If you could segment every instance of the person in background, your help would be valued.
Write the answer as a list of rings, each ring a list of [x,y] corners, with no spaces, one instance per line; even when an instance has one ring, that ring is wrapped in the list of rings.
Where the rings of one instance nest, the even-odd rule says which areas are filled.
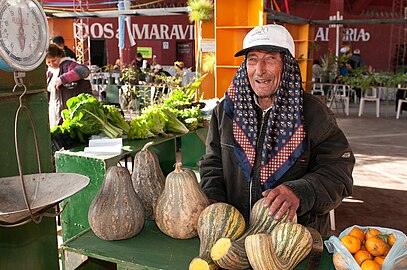
[[[71,58],[75,60],[77,60],[76,54],[69,48],[65,45],[65,41],[63,37],[61,36],[55,36],[52,41],[53,41],[54,45],[55,44],[59,47],[64,50],[66,56]]]
[[[354,49],[353,53],[348,59],[349,62],[351,66],[352,70],[364,68],[364,62],[360,54],[360,50],[358,49]],[[362,95],[361,90],[362,92],[361,88],[356,88],[355,86],[354,90],[359,101]]]
[[[121,63],[120,59],[116,59],[115,63],[113,67],[113,71],[116,72],[120,73],[121,67]]]
[[[153,71],[154,77],[154,84],[155,82],[157,84],[162,83],[162,79],[159,77],[165,76],[169,77],[172,75],[169,72],[165,71],[161,65],[157,64],[156,64]],[[157,76],[158,74],[158,78]]]
[[[360,54],[360,50],[358,49],[354,49],[353,53],[348,59],[352,67],[352,69],[363,68],[364,66],[364,62]]]
[[[289,221],[297,215],[299,224],[315,228],[323,234],[327,233],[329,221],[329,211],[338,207],[342,199],[352,194],[353,181],[352,172],[355,161],[354,155],[344,134],[338,126],[334,115],[320,99],[304,91],[299,66],[294,57],[295,49],[293,38],[282,25],[265,25],[255,27],[244,38],[243,49],[235,54],[244,58],[222,100],[213,110],[206,142],[206,152],[200,161],[201,188],[212,202],[226,202],[237,208],[248,222],[251,210],[256,201],[264,197],[268,214],[279,220],[287,210]]]
[[[84,80],[89,76],[90,72],[89,68],[86,66],[78,63],[71,58],[66,56],[62,48],[61,48],[55,44],[50,44],[47,50],[46,57],[46,63],[48,67],[47,74],[47,89],[49,92],[49,116],[50,130],[56,125],[60,125],[63,120],[61,114],[62,110],[67,108],[66,102],[68,99],[81,93],[92,93],[92,89],[89,80]]]
[[[321,82],[321,76],[323,72],[322,65],[321,67],[320,62],[319,60],[315,60],[313,61],[312,72],[312,77],[314,82]]]
[[[185,67],[184,63],[181,61],[178,61],[174,62],[174,64],[175,72],[178,73],[183,72]]]
[[[132,61],[131,65],[133,65],[135,69],[135,70],[139,72],[139,80],[141,81],[145,81],[146,79],[146,75],[142,72],[144,71],[148,71],[150,70],[150,66],[147,61],[148,60],[145,60],[140,52],[138,52],[136,56],[136,59]]]
[[[166,85],[166,81],[162,79],[164,79],[164,77],[171,77],[170,73],[164,70],[162,66],[158,64],[156,64],[154,69],[152,78],[153,82],[156,86],[156,90],[157,90],[154,95],[154,100],[156,100],[162,97],[163,95],[168,94],[168,85]]]

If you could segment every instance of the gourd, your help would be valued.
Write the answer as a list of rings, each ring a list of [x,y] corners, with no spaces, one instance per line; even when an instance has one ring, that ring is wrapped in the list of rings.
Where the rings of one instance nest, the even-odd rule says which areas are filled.
[[[250,235],[262,233],[270,234],[279,223],[286,222],[288,214],[288,210],[280,220],[275,220],[273,216],[268,216],[268,208],[264,206],[264,198],[262,198],[256,202],[252,209],[250,217],[250,225],[248,229],[241,237],[236,240],[233,240],[229,238],[220,238],[211,249],[211,258],[220,268],[235,270],[249,268],[250,266],[245,250],[245,238]],[[296,222],[296,215],[293,221]]]
[[[134,160],[132,179],[133,186],[137,194],[140,198],[143,205],[145,209],[145,219],[150,220],[154,220],[154,211],[157,199],[160,196],[164,189],[165,183],[165,178],[159,164],[158,158],[156,154],[147,148],[153,144],[153,142],[149,142],[135,155]]]
[[[158,198],[155,213],[155,221],[159,229],[164,233],[171,237],[179,239],[187,239],[195,237],[197,234],[197,227],[199,215],[209,204],[208,198],[206,196],[202,191],[198,183],[195,175],[192,171],[183,169],[181,163],[177,163],[175,166],[175,170],[167,175],[164,190]]]
[[[131,238],[140,232],[144,224],[144,208],[132,185],[131,176],[127,168],[114,166],[107,169],[101,188],[90,205],[88,213],[88,221],[91,228],[96,236],[104,240],[119,240]]]
[[[197,230],[200,241],[200,246],[199,255],[192,260],[189,266],[189,270],[215,270],[219,268],[212,260],[210,256],[210,251],[212,247],[219,238],[228,237],[231,239],[235,239],[239,237],[244,233],[246,225],[243,215],[234,207],[232,205],[225,203],[220,202],[209,205],[207,208],[205,208],[199,217]]]
[[[245,247],[248,259],[251,265],[254,270],[289,270],[293,269],[310,253],[312,246],[312,240],[311,233],[303,226],[299,224],[289,223],[282,223],[277,225],[271,233],[272,234],[257,234],[248,236],[245,241]]]

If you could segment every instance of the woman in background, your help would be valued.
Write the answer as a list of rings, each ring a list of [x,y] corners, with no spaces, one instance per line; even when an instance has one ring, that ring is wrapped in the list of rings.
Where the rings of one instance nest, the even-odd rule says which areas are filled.
[[[67,109],[66,102],[68,99],[81,93],[92,93],[92,89],[89,80],[84,80],[89,76],[90,72],[89,68],[86,66],[78,63],[74,60],[72,58],[66,57],[64,51],[55,44],[50,44],[47,51],[46,58],[46,63],[48,67],[47,74],[47,89],[49,93],[49,114],[50,130],[56,125],[60,125],[63,120],[61,114],[62,110]]]

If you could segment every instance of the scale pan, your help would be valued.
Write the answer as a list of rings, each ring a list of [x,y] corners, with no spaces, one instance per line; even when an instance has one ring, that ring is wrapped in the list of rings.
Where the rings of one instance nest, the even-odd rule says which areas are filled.
[[[89,184],[90,180],[88,177],[79,174],[71,173],[43,173],[39,174],[32,174],[23,176],[27,194],[28,201],[33,214],[45,208],[52,206],[73,195],[84,188]],[[10,223],[14,223],[30,216],[30,214],[25,202],[21,182],[19,174],[18,176],[6,177],[0,178],[0,221]]]

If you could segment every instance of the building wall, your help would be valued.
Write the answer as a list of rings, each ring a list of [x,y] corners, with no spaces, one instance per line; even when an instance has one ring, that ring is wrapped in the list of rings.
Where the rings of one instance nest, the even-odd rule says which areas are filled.
[[[152,55],[156,55],[158,63],[162,65],[171,65],[178,60],[177,52],[183,51],[191,55],[190,60],[185,62],[186,66],[193,67],[194,63],[193,59],[194,51],[194,25],[189,20],[187,15],[173,15],[175,16],[155,17],[131,17],[131,26],[128,28],[136,43],[136,46],[131,46],[127,26],[125,28],[125,47],[127,58],[123,60],[125,64],[131,63],[135,57],[138,47],[144,47],[151,48]],[[90,18],[89,23],[88,30],[91,40],[104,40],[106,45],[107,64],[114,64],[119,57],[118,18]],[[64,36],[67,46],[74,49],[73,26],[72,28],[73,20],[69,19],[62,19],[50,18],[49,21],[51,33],[51,37],[58,35]],[[152,60],[152,57],[146,57],[150,64]],[[190,50],[186,51],[189,47],[184,44],[191,44]],[[177,51],[177,44],[180,48]]]
[[[353,49],[360,49],[362,57],[366,65],[371,65],[377,71],[392,71],[394,66],[395,48],[396,44],[392,44],[391,40],[392,26],[394,31],[396,30],[395,26],[390,24],[355,24],[353,25],[343,25],[341,46],[349,46]],[[309,1],[295,1],[296,4],[290,5],[290,14],[300,17],[312,20],[328,20],[330,15],[329,13],[330,7],[329,3],[313,3]],[[315,46],[313,54],[316,60],[325,53],[328,49],[329,36],[328,31],[337,31],[333,28],[329,28],[329,25],[315,25]],[[370,13],[366,12],[359,15],[353,15],[351,10],[345,5],[342,15],[344,19],[372,19],[372,16],[367,16],[370,14],[380,16],[375,19],[391,19],[391,11],[389,7],[369,7]]]

